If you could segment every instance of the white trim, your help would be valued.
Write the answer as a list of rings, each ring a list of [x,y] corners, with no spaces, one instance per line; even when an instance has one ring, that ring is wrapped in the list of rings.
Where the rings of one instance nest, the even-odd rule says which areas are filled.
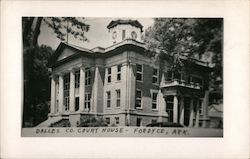
[[[135,106],[134,106],[136,110],[139,109],[137,110],[142,110],[143,108],[143,91],[140,89],[136,89],[136,91],[135,98],[136,96],[135,101]],[[140,107],[136,107],[136,103],[137,99],[140,99],[141,101],[141,106]],[[137,98],[137,91],[141,91],[141,98]]]
[[[143,82],[143,78],[144,80],[143,75],[143,64],[136,64],[136,81],[141,82]],[[137,73],[141,74],[141,80],[137,80]],[[141,72],[138,72],[137,67],[137,65],[141,65]]]
[[[153,66],[152,77],[152,84],[157,85],[159,84],[159,69],[158,68],[154,68]],[[157,80],[156,83],[153,83],[153,79],[154,77],[158,79]],[[157,75],[154,75],[154,69],[158,70],[157,71]]]
[[[156,90],[151,90],[151,110],[156,111],[158,111],[157,101],[158,91]],[[153,101],[153,94],[156,93],[156,99],[154,103]],[[156,106],[156,108],[153,108],[153,102]]]

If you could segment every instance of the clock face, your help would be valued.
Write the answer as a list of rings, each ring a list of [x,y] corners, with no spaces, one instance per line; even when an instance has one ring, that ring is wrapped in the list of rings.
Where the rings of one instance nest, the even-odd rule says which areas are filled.
[[[117,35],[116,31],[114,31],[112,35],[112,38],[115,39],[116,39]]]
[[[131,34],[132,39],[136,39],[137,37],[137,35],[135,31],[132,31]]]

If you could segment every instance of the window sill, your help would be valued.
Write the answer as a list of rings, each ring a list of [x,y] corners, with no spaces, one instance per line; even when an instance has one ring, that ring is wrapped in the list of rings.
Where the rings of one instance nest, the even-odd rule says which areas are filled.
[[[136,82],[141,82],[142,84],[143,80],[136,80]]]
[[[152,111],[158,111],[158,109],[152,109]]]
[[[159,86],[159,84],[157,83],[152,83],[152,85]]]
[[[144,108],[140,107],[136,107],[135,110],[142,110]]]

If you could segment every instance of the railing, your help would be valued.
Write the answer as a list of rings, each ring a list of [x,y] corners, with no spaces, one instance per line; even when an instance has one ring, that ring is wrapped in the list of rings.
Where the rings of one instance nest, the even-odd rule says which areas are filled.
[[[162,88],[167,87],[177,86],[189,88],[200,90],[201,89],[201,85],[198,83],[191,82],[187,82],[182,80],[176,79],[174,79],[170,81],[165,81],[161,86]]]

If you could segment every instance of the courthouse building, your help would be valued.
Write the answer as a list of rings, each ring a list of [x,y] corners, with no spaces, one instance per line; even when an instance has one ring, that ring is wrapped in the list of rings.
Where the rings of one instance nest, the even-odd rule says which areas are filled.
[[[82,116],[99,116],[103,117],[109,126],[113,125],[122,126],[145,126],[151,123],[164,121],[168,121],[182,124],[189,127],[206,127],[209,121],[208,114],[208,77],[210,70],[206,62],[195,60],[191,65],[193,72],[174,73],[170,71],[168,66],[161,67],[151,59],[146,52],[146,48],[141,38],[142,37],[143,27],[137,20],[117,20],[109,22],[108,27],[110,36],[106,39],[110,41],[110,47],[105,48],[97,47],[91,50],[63,43],[60,44],[53,55],[51,62],[52,73],[51,78],[51,99],[50,112],[47,120],[38,126],[48,126],[65,121],[69,121],[71,126],[76,126]],[[186,58],[183,55],[182,59],[185,63]]]

